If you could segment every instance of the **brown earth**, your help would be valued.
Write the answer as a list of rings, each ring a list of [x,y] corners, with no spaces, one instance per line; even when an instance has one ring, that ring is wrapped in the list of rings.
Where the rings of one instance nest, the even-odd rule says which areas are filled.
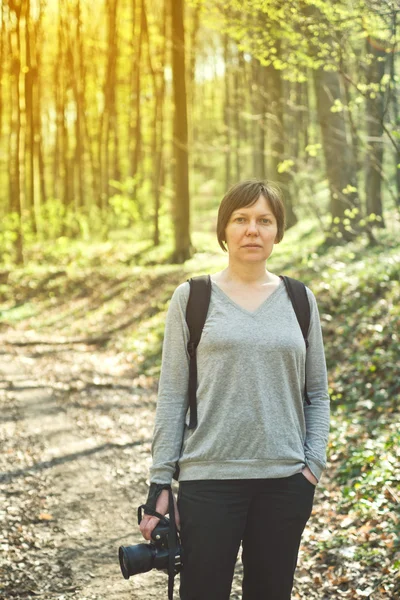
[[[142,542],[136,520],[136,507],[145,500],[156,395],[156,381],[137,374],[126,355],[91,345],[41,345],[19,346],[3,343],[0,359],[0,464],[1,468],[0,507],[0,599],[117,600],[167,598],[167,578],[164,573],[153,572],[133,577],[128,582],[122,578],[117,557],[118,546]],[[318,553],[318,541],[331,536],[346,516],[335,514],[335,488],[328,475],[329,468],[317,488],[313,513],[303,537],[293,598],[314,600],[371,597],[364,592],[360,596],[356,587],[365,589],[362,575],[351,561],[353,542],[349,540],[348,557]],[[239,600],[241,568],[238,560],[231,599]],[[388,598],[383,594],[372,598]]]

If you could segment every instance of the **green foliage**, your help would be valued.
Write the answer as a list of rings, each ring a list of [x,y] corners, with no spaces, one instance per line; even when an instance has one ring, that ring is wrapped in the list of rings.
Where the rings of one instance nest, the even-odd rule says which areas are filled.
[[[55,239],[63,235],[64,225],[64,221],[67,212],[65,205],[58,199],[49,199],[46,203],[41,205],[38,217],[38,229],[40,233],[40,237],[43,239]]]
[[[284,173],[290,171],[291,167],[295,164],[293,160],[289,159],[285,159],[287,160],[281,161],[278,165],[278,173]]]
[[[141,208],[141,203],[137,195],[137,178],[133,177],[129,177],[123,181],[110,180],[110,186],[114,188],[119,192],[111,196],[108,201],[111,211],[107,213],[108,228],[113,229],[117,228],[121,229],[125,229],[131,226],[138,221],[143,212],[143,208]],[[148,182],[143,185],[139,190],[139,195],[149,195]]]
[[[124,194],[116,194],[109,199],[109,204],[112,209],[112,213],[107,215],[110,225],[117,226],[117,225],[122,228],[127,228],[139,219],[139,213],[137,205],[131,198]]]
[[[372,226],[381,224],[383,221],[382,217],[373,213],[362,216],[360,211],[356,206],[351,209],[346,209],[343,218],[337,217],[332,218],[330,215],[328,218],[327,239],[328,243],[330,238],[338,240],[346,240],[364,233],[370,234],[371,242],[374,238],[372,232]],[[358,191],[354,186],[349,185],[341,191],[345,195],[351,194]]]
[[[30,244],[41,243],[47,240],[55,240],[65,237],[75,239],[80,237],[87,240],[91,239],[94,240],[103,230],[104,221],[100,209],[92,203],[89,208],[76,209],[74,206],[66,207],[64,203],[58,199],[49,199],[44,203],[35,212],[37,234],[35,233],[33,222],[29,219],[29,215],[25,214],[23,220],[25,246],[29,249]]]
[[[399,523],[395,511],[400,495],[400,435],[398,427],[400,391],[399,340],[400,322],[400,253],[395,239],[383,233],[377,235],[383,245],[373,248],[358,241],[332,249],[323,254],[317,251],[304,258],[300,273],[302,279],[309,279],[318,299],[325,340],[332,410],[332,422],[328,454],[333,475],[341,494],[336,510],[343,515],[351,515],[365,523],[385,523],[384,532],[374,525],[368,526],[379,541],[376,547],[371,547],[368,536],[363,543],[357,540],[357,551],[354,555],[366,568],[383,561],[390,547],[393,554],[398,548],[392,541],[398,538]],[[334,548],[340,553],[341,538],[336,536],[320,544],[320,549],[331,555]],[[394,585],[393,580],[381,574],[379,581]],[[354,538],[357,539],[357,525],[354,529]],[[350,211],[347,216],[350,220],[353,216]]]
[[[316,144],[310,144],[306,146],[305,150],[308,154],[308,155],[312,157],[316,157],[318,154],[322,152],[322,144],[318,143]]]
[[[0,262],[5,265],[11,264],[14,260],[15,255],[14,246],[18,236],[19,224],[19,215],[16,213],[9,213],[4,215],[0,221]]]

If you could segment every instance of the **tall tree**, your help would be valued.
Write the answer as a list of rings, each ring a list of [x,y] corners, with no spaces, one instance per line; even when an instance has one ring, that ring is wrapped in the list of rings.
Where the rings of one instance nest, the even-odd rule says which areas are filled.
[[[313,71],[313,77],[318,119],[321,130],[321,136],[330,193],[330,210],[332,221],[332,229],[335,234],[330,240],[335,240],[339,237],[346,240],[351,239],[354,234],[344,225],[345,211],[349,209],[360,208],[359,192],[357,188],[356,173],[356,164],[353,149],[348,137],[347,126],[344,111],[341,109],[345,102],[342,91],[337,65],[332,65],[331,69],[325,69],[326,62],[332,60],[332,55],[336,56],[336,42],[330,21],[326,15],[322,13],[319,7],[309,4],[304,10],[304,14],[308,19],[310,30],[314,32],[314,24],[318,19],[321,24],[319,35],[308,39],[308,48],[310,55],[314,60]]]
[[[6,53],[5,50],[6,30],[4,13],[5,11],[3,2],[1,2],[0,11],[0,81],[3,81],[3,76],[5,72],[5,57]],[[0,84],[0,139],[2,138],[3,124],[3,88]]]
[[[21,137],[21,100],[20,87],[21,65],[21,13],[22,7],[21,3],[13,3],[9,15],[10,24],[9,29],[9,47],[11,59],[10,64],[11,71],[10,76],[11,81],[10,92],[11,107],[10,107],[9,148],[9,169],[10,175],[9,180],[10,184],[9,188],[10,198],[9,206],[11,212],[17,215],[16,237],[15,244],[15,257],[17,263],[23,263],[24,258],[23,253],[23,238],[22,231],[23,209],[23,204],[21,192],[21,178],[20,159]],[[14,27],[11,25],[14,20]],[[14,12],[14,18],[11,17]]]
[[[100,150],[102,173],[101,208],[106,211],[109,197],[111,195],[110,180],[115,174],[111,169],[111,165],[115,165],[117,149],[116,140],[116,87],[117,41],[117,14],[118,0],[106,0],[105,4],[107,13],[107,62],[103,88],[104,107],[101,115],[100,128]],[[113,141],[114,156],[110,157],[111,138]]]
[[[32,61],[32,46],[31,23],[31,5],[30,0],[25,0],[25,68],[24,86],[25,98],[25,142],[24,146],[25,162],[25,188],[26,208],[28,209],[32,225],[32,230],[37,233],[35,198],[35,185],[34,156],[35,138],[33,96],[34,72],[34,67]]]
[[[231,178],[231,115],[232,111],[231,104],[231,79],[230,75],[231,73],[229,44],[230,44],[229,36],[225,33],[223,40],[224,75],[224,92],[223,115],[225,138],[225,189],[228,189],[232,183]]]
[[[141,75],[142,57],[143,39],[146,25],[145,2],[142,0],[137,4],[136,0],[132,0],[132,61],[131,82],[129,130],[130,150],[130,176],[134,179],[133,192],[134,196],[140,184],[139,179],[139,168],[142,150],[142,120],[141,97]]]
[[[81,27],[81,5],[80,0],[76,0],[74,11],[74,17],[75,32],[72,32],[69,24],[67,24],[67,59],[68,71],[74,75],[71,78],[71,84],[75,106],[75,146],[73,158],[74,187],[77,191],[75,204],[76,208],[84,208],[85,204],[84,179],[85,166],[84,162],[85,140],[85,128],[83,122],[85,118],[85,98],[84,94],[85,86],[84,60]]]
[[[166,28],[167,24],[168,9],[166,0],[164,0],[164,9],[161,24],[161,46],[157,62],[158,68],[153,66],[151,44],[148,27],[146,27],[149,67],[152,75],[154,95],[154,113],[152,131],[151,152],[151,156],[155,157],[154,164],[154,171],[152,181],[152,187],[154,199],[154,216],[153,243],[156,247],[160,242],[159,218],[161,199],[161,189],[163,180],[164,168],[164,118],[165,84],[166,46],[167,32]]]
[[[190,223],[189,171],[188,146],[187,102],[186,91],[185,64],[184,15],[184,0],[171,0],[172,30],[172,60],[173,82],[174,113],[173,136],[174,162],[174,197],[173,206],[174,236],[175,246],[173,256],[174,261],[180,263],[188,259],[191,254]]]
[[[55,65],[53,66],[54,78],[55,132],[55,139],[53,157],[53,197],[60,200],[64,206],[64,210],[68,211],[71,207],[73,196],[70,157],[70,141],[71,133],[68,126],[68,90],[71,74],[68,69],[66,64],[67,58],[66,20],[68,19],[68,6],[64,0],[59,0],[58,6],[59,10],[57,28],[57,51]],[[63,224],[63,234],[67,235],[69,232],[65,221]]]
[[[254,176],[263,180],[266,174],[265,163],[265,141],[266,131],[265,133],[266,113],[265,76],[266,75],[264,67],[261,65],[258,59],[253,57],[252,62],[252,91],[251,96],[252,100],[253,124],[253,168]]]
[[[398,14],[394,6],[392,7],[391,22],[391,31],[393,42],[393,46],[390,53],[390,79],[389,88],[390,98],[393,110],[393,126],[395,132],[400,131],[400,116],[398,75],[396,78],[396,50],[398,42],[397,36]],[[400,143],[398,139],[394,149],[394,162],[396,171],[395,173],[396,191],[395,202],[398,210],[400,213]]]
[[[232,74],[233,102],[231,103],[232,109],[232,135],[234,135],[234,147],[230,151],[234,151],[235,177],[236,181],[240,181],[242,172],[241,161],[241,149],[242,145],[241,132],[241,126],[243,107],[241,103],[242,98],[240,82],[240,77],[238,53],[237,47],[234,47],[232,54]]]
[[[7,186],[9,189],[9,171],[7,168],[7,162],[8,154],[6,146],[7,142],[7,136],[3,134],[5,119],[4,111],[7,101],[4,86],[0,85],[0,166],[2,169],[3,173],[7,173],[8,181],[7,180],[8,186],[3,184],[0,199],[4,199],[4,203],[7,208],[8,193]],[[5,10],[4,3],[1,3],[0,10],[1,27],[0,32],[0,82],[3,82],[7,78],[9,78],[7,59],[8,52],[7,43],[7,32],[5,20]],[[7,88],[12,88],[9,84]]]
[[[383,226],[382,185],[383,159],[384,148],[383,144],[384,98],[384,92],[379,88],[384,74],[387,55],[385,48],[380,45],[377,40],[369,40],[367,42],[367,51],[369,54],[369,64],[367,74],[367,84],[371,87],[370,91],[367,95],[366,104],[367,149],[365,175],[366,179],[366,202],[367,214],[374,214],[379,215],[382,219],[379,223]],[[372,91],[375,87],[378,91]]]
[[[287,219],[287,227],[291,227],[298,221],[294,211],[291,193],[289,172],[285,169],[280,168],[280,164],[288,157],[286,153],[286,145],[290,146],[287,140],[288,137],[285,128],[285,105],[282,76],[282,72],[272,64],[265,68],[267,76],[265,86],[266,89],[265,94],[268,99],[268,111],[271,117],[270,122],[271,138],[271,178],[277,182],[281,188],[285,199],[285,203]],[[278,41],[276,44],[278,60],[281,56],[281,47]]]
[[[314,79],[318,118],[321,130],[326,169],[329,181],[330,195],[330,210],[333,221],[340,219],[339,229],[342,236],[346,239],[353,237],[343,226],[343,221],[346,209],[359,208],[359,200],[356,186],[354,157],[347,138],[346,123],[342,111],[335,112],[331,110],[336,100],[341,101],[342,98],[338,72],[326,71],[321,68],[314,71]]]
[[[43,10],[43,0],[39,4],[39,9],[37,17],[34,24],[34,37],[35,59],[34,79],[35,99],[33,103],[34,107],[35,152],[37,160],[39,178],[40,200],[40,205],[44,205],[47,199],[46,186],[44,153],[43,142],[42,119],[42,113],[43,79],[41,74],[42,66],[42,54],[43,32],[42,28]]]

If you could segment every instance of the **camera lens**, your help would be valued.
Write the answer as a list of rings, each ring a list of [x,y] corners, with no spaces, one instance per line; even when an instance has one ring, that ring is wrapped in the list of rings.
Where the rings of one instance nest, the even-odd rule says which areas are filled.
[[[151,544],[139,544],[134,546],[122,547],[124,546],[119,547],[119,561],[122,574],[125,579],[129,579],[130,576],[141,573],[144,573],[151,570],[153,566],[154,553]]]

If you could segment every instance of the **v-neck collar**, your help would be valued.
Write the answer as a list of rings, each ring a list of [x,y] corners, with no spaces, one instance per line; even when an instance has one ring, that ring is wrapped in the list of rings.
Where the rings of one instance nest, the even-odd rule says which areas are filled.
[[[260,312],[262,308],[266,306],[280,290],[284,287],[284,283],[282,279],[272,293],[264,300],[261,303],[254,311],[250,311],[243,307],[235,301],[227,294],[223,291],[221,287],[211,279],[211,284],[214,290],[215,290],[226,299],[235,307],[239,310],[248,315],[252,316],[256,316]]]

